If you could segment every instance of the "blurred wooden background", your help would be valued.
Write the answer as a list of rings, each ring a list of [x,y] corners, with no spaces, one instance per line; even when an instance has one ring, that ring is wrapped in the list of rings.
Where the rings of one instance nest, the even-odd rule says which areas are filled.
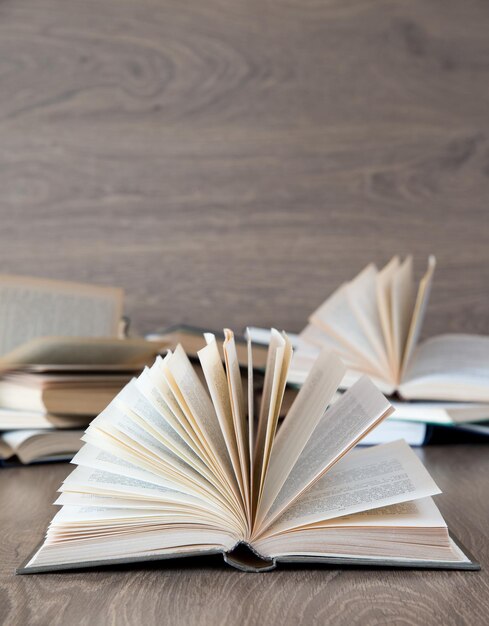
[[[489,332],[489,4],[481,1],[249,0],[1,0],[0,5],[0,271],[121,285],[127,292],[127,308],[136,330],[147,331],[175,322],[241,329],[245,324],[274,325],[294,331],[303,327],[307,316],[340,282],[350,278],[370,260],[382,264],[393,254],[413,252],[420,272],[429,253],[436,253],[439,264],[424,334],[448,331]]]

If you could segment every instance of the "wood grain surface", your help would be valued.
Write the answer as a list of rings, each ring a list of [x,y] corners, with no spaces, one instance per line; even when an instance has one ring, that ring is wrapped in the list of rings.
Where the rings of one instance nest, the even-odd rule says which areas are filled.
[[[489,4],[481,0],[186,0],[0,0],[0,271],[119,285],[127,290],[127,309],[136,331],[143,332],[177,322],[240,329],[247,324],[272,325],[298,331],[311,311],[341,282],[350,278],[368,262],[384,263],[392,254],[413,252],[420,273],[428,254],[435,253],[439,262],[424,334],[459,331],[489,333]],[[47,576],[13,577],[13,570],[41,538],[54,510],[50,505],[68,465],[6,470],[0,472],[0,624],[43,624],[269,624],[484,624],[489,621],[488,456],[483,446],[426,449],[426,463],[446,493],[438,501],[454,531],[486,567],[479,573],[288,568],[271,574],[251,575],[231,571],[218,562],[177,564]]]
[[[29,554],[41,539],[55,510],[49,503],[55,499],[55,491],[70,469],[66,464],[0,470],[0,526],[3,532],[0,547],[0,622],[2,626],[33,625],[47,626],[161,624],[203,625],[230,624],[279,624],[292,626],[313,624],[352,625],[404,625],[483,626],[489,614],[489,546],[487,541],[489,456],[484,446],[429,447],[420,452],[424,462],[444,493],[435,498],[451,529],[478,559],[484,569],[479,572],[465,572],[297,567],[283,567],[271,573],[256,574],[242,573],[225,566],[221,558],[157,563],[72,573],[14,576],[13,571]]]
[[[424,334],[448,331],[489,332],[489,214],[489,4],[481,0],[197,0],[1,0],[0,5],[0,264],[3,271],[120,285],[127,290],[127,309],[138,332],[180,322],[240,330],[245,324],[274,325],[295,331],[303,327],[306,317],[340,282],[350,278],[368,262],[384,263],[395,253],[413,253],[420,272],[429,253],[436,253],[439,263]]]

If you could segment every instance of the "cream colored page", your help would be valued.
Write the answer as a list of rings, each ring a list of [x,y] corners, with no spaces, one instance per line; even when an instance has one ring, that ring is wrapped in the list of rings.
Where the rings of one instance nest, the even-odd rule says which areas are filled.
[[[167,354],[164,358],[158,356],[149,371],[149,373],[154,384],[171,412],[167,417],[170,422],[174,425],[175,430],[181,434],[182,438],[189,440],[189,445],[206,460],[208,456],[199,438],[190,424],[177,399],[170,385],[170,380],[175,384],[167,363],[173,354],[169,350]]]
[[[71,535],[71,539],[95,539],[100,537],[105,542],[112,535],[124,534],[120,539],[124,542],[129,533],[143,533],[150,530],[151,518],[158,526],[158,531],[173,531],[177,526],[204,524],[214,525],[223,529],[231,529],[235,532],[240,533],[239,527],[231,524],[212,511],[199,508],[193,509],[184,505],[175,505],[158,510],[151,510],[131,509],[130,505],[117,511],[114,507],[65,505],[52,520],[50,527],[57,526],[61,527],[59,533],[60,539],[66,541]],[[163,526],[168,524],[167,529]]]
[[[229,507],[227,498],[210,482],[204,479],[202,475],[196,477],[192,476],[192,472],[178,474],[173,471],[169,471],[171,467],[162,459],[153,455],[139,444],[116,429],[110,428],[105,431],[95,427],[90,429],[83,435],[82,439],[88,446],[101,452],[104,458],[116,457],[123,464],[123,467],[137,468],[154,476],[153,481],[178,491],[182,491],[196,495],[203,495],[211,501],[217,501]]]
[[[170,389],[165,381],[159,380],[157,384],[155,381],[155,373],[146,367],[136,380],[136,385],[139,390],[152,405],[161,415],[161,419],[165,421],[168,426],[162,425],[165,431],[169,428],[173,429],[179,436],[184,443],[193,450],[195,456],[200,456],[198,448],[181,423],[185,419],[182,413],[178,418],[173,411],[179,408]],[[173,402],[171,407],[167,400],[169,394]],[[166,387],[165,394],[160,390],[164,384]]]
[[[254,443],[254,389],[253,366],[253,356],[251,336],[247,328],[246,334],[247,338],[247,355],[248,359],[247,372],[247,392],[248,414],[248,430],[249,452],[250,478],[250,487],[252,482],[252,471],[254,459],[253,457]]]
[[[189,465],[197,474],[202,476],[217,487],[219,485],[219,481],[213,469],[208,465],[173,431],[169,428],[160,428],[163,420],[156,418],[155,411],[147,410],[153,408],[142,398],[138,398],[137,404],[130,406],[129,403],[120,402],[115,398],[114,404],[120,407],[129,420],[140,428],[153,440],[161,444],[180,460]],[[171,463],[168,459],[168,454],[165,455],[164,460]]]
[[[187,443],[168,422],[165,417],[156,406],[152,404],[144,394],[144,391],[148,392],[146,384],[149,384],[147,372],[143,372],[139,379],[134,379],[124,387],[114,399],[113,401],[116,405],[120,405],[123,410],[128,410],[132,411],[141,418],[141,420],[147,424],[146,430],[150,429],[150,433],[164,445],[177,454],[188,463],[193,465],[201,471],[203,465],[200,458]],[[138,424],[144,428],[143,424]]]
[[[161,473],[151,472],[144,468],[128,461],[115,454],[96,447],[92,444],[86,443],[76,455],[72,459],[73,464],[93,469],[101,470],[126,477],[153,483],[161,486],[177,493],[181,491],[188,493],[184,485],[179,485],[178,491],[175,487],[173,482],[166,479]]]
[[[27,441],[32,437],[41,434],[41,435],[46,433],[46,431],[34,429],[24,429],[18,430],[9,431],[1,433],[2,441],[7,444],[11,451],[15,451]]]
[[[347,367],[352,368],[356,366],[355,361],[351,359],[351,351],[347,350],[344,345],[316,326],[309,324],[297,335],[296,343],[289,371],[289,376],[292,382],[298,381],[303,382],[310,371],[321,350],[328,349],[336,353]]]
[[[263,509],[262,514],[266,516],[261,528],[266,527],[299,497],[307,489],[337,462],[363,436],[392,411],[391,405],[367,377],[363,377],[346,392],[322,416],[268,512]]]
[[[187,420],[191,422],[204,447],[215,461],[216,468],[220,469],[231,485],[236,482],[232,465],[222,431],[212,402],[180,344],[168,361],[168,366],[181,394],[179,401],[183,403],[181,407],[186,413]]]
[[[275,369],[275,364],[277,357],[277,352],[279,348],[284,348],[285,344],[285,340],[276,329],[272,329],[268,352],[262,396],[259,413],[254,454],[254,477],[259,485],[261,470],[263,463],[265,442],[268,414],[269,416]]]
[[[271,451],[277,428],[288,372],[292,356],[292,346],[287,336],[283,332],[283,336],[286,342],[284,347],[279,348],[275,365],[274,379],[271,397],[271,401],[269,415],[267,419],[267,426],[265,439],[263,463],[262,467],[260,485],[260,495],[261,495],[270,460]]]
[[[89,285],[16,276],[0,275],[0,352],[2,356],[31,339],[44,336],[109,337],[118,335],[120,321],[123,311],[123,293],[121,289],[98,287]]]
[[[104,507],[116,509],[123,509],[130,505],[131,509],[146,511],[146,510],[157,511],[161,510],[167,506],[172,506],[172,504],[167,505],[165,502],[149,501],[143,498],[128,496],[124,494],[109,495],[74,492],[65,492],[60,494],[53,504],[60,506],[91,506]],[[208,501],[204,501],[206,505]]]
[[[357,513],[363,511],[423,498],[437,494],[440,490],[410,447],[403,439],[399,441],[350,452],[333,467],[276,520],[268,530],[266,534],[282,532],[288,529]]]
[[[431,496],[402,502],[352,514],[333,519],[321,521],[314,524],[314,528],[349,527],[380,527],[413,528],[417,527],[424,528],[446,528],[446,523]]]
[[[99,469],[94,469],[89,467],[77,466],[64,481],[60,489],[61,492],[68,491],[87,490],[93,493],[101,492],[126,493],[139,497],[144,497],[148,499],[161,499],[165,500],[171,497],[173,500],[179,492],[168,487],[139,479],[109,472]]]
[[[413,352],[418,341],[431,290],[434,272],[436,265],[436,261],[434,256],[430,256],[429,258],[427,271],[421,280],[419,286],[405,347],[402,361],[401,378],[401,382]]]
[[[351,351],[346,348],[343,343],[342,343],[320,328],[312,324],[307,324],[305,328],[299,333],[297,350],[303,353],[309,350],[312,356],[317,356],[320,350],[326,348],[330,349],[337,353],[343,360],[351,356]]]
[[[65,505],[56,516],[56,524],[62,523],[67,525],[71,532],[75,526],[77,537],[83,537],[91,536],[103,526],[104,530],[104,537],[118,534],[123,527],[126,531],[128,523],[132,526],[137,525],[139,531],[149,530],[152,525],[170,524],[203,522],[213,524],[222,524],[224,520],[204,510],[194,510],[178,506],[157,510],[149,510],[133,509],[129,507],[118,509],[110,507],[83,505]]]
[[[412,257],[408,256],[393,276],[391,292],[391,321],[393,332],[393,339],[395,359],[397,366],[396,376],[399,378],[404,350],[406,343],[413,312],[415,296],[414,295],[414,285]]]
[[[167,501],[182,502],[202,506],[202,503],[216,511],[220,511],[221,516],[232,517],[228,507],[219,494],[206,491],[195,486],[193,487],[168,481],[164,476],[153,473],[143,469],[134,464],[128,462],[115,455],[99,449],[89,444],[85,444],[72,461],[76,465],[91,469],[104,471],[116,476],[143,481],[143,482],[157,485],[167,490],[165,497]]]
[[[376,295],[377,269],[374,264],[370,264],[353,280],[347,284],[346,292],[350,307],[353,311],[365,334],[372,348],[376,355],[376,361],[377,367],[385,372],[385,376],[389,378],[390,372],[390,368],[387,351],[387,346],[385,342],[378,307],[377,299]]]
[[[155,453],[118,428],[106,424],[100,429],[95,425],[87,430],[81,438],[85,443],[114,456],[154,475],[163,476],[167,484],[171,484],[174,489],[183,489],[188,492],[203,492],[217,496],[219,488],[199,474],[195,475],[192,468],[188,472],[172,465],[167,458]]]
[[[391,303],[392,281],[400,265],[399,257],[395,255],[384,268],[378,272],[376,280],[376,292],[379,317],[383,333],[390,369],[391,378],[396,379],[398,363],[396,360],[396,353],[393,334]]]
[[[198,352],[199,358],[209,391],[221,428],[231,461],[235,476],[242,494],[244,494],[244,487],[241,470],[237,439],[236,438],[227,378],[222,362],[214,335],[206,333],[205,337],[208,344]]]
[[[317,425],[331,401],[335,392],[345,373],[345,368],[341,361],[335,354],[328,350],[323,350],[317,359],[309,375],[294,401],[278,433],[272,449],[269,468],[266,476],[261,505],[258,514],[258,518],[262,518],[262,511],[267,511],[279,492]]]
[[[350,305],[348,297],[348,282],[339,288],[310,316],[309,321],[314,325],[331,335],[333,339],[343,344],[353,362],[357,363],[358,368],[368,368],[377,373],[381,373],[376,355],[363,329]]]
[[[153,459],[156,463],[163,463],[172,468],[176,475],[180,475],[184,479],[198,483],[204,480],[201,474],[192,468],[181,456],[174,452],[141,427],[129,416],[125,414],[123,409],[113,402],[92,422],[86,433],[90,433],[94,429],[99,429],[116,438],[123,444],[131,447],[147,458]]]
[[[404,397],[413,397],[423,399],[439,399],[456,401],[460,402],[470,400],[474,402],[489,402],[489,337],[476,335],[448,334],[434,337],[420,344],[415,351],[405,375],[404,382],[399,389]]]
[[[246,510],[249,519],[251,514],[250,491],[248,478],[250,469],[249,466],[249,458],[247,424],[245,410],[245,403],[242,385],[240,370],[233,333],[228,329],[224,329],[225,339],[223,346],[223,351],[225,360],[228,386],[228,392],[231,402],[231,406],[234,425],[234,432],[238,451],[240,470],[240,485],[245,488],[242,492]]]
[[[196,498],[188,497],[165,487],[141,480],[101,470],[78,466],[66,479],[60,489],[61,492],[82,492],[108,495],[112,494],[128,497],[127,507],[130,508],[130,497],[137,499],[143,498],[149,501],[165,503],[167,507],[177,507],[182,511],[188,510],[187,517],[191,517],[192,509],[200,508],[199,518],[203,518],[203,511],[227,524],[235,526],[236,530],[241,531],[241,526],[238,520],[227,513],[211,505]]]
[[[70,492],[91,493],[95,495],[99,492],[119,494],[121,495],[160,500],[161,502],[174,503],[202,504],[204,500],[197,497],[191,493],[175,489],[170,485],[165,485],[134,476],[130,476],[102,468],[95,468],[90,466],[78,465],[65,480],[60,488],[60,492]]]
[[[155,459],[143,448],[117,431],[108,433],[95,427],[88,430],[82,438],[86,444],[74,458],[73,463],[117,473],[142,480],[160,485],[171,489],[204,497],[213,502],[218,502],[226,506],[227,499],[213,485],[202,476],[194,477],[191,471],[182,476],[168,471],[168,465],[161,459]],[[112,464],[113,469],[103,464]]]

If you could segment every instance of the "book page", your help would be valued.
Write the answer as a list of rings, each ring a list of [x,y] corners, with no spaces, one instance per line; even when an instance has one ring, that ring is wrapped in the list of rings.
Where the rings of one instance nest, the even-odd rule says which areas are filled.
[[[407,369],[403,383],[400,387],[400,394],[407,399],[432,400],[440,400],[460,402],[489,402],[489,337],[476,335],[448,334],[434,337],[424,342],[417,347]]]
[[[416,455],[405,441],[400,440],[395,442],[364,449],[356,449],[347,454],[277,519],[267,531],[267,535],[285,531],[294,528],[361,512],[439,494],[440,490]]]
[[[119,456],[128,461],[150,471],[162,474],[175,485],[185,485],[190,488],[206,491],[212,489],[222,494],[238,516],[240,513],[240,508],[234,493],[223,486],[222,479],[203,465],[197,469],[190,465],[177,453],[169,449],[149,432],[139,425],[133,416],[125,414],[121,407],[113,401],[92,423],[82,439],[88,443]]]
[[[409,255],[397,270],[392,279],[391,296],[391,323],[393,334],[394,353],[396,366],[396,377],[399,382],[402,359],[412,317],[414,305],[414,289],[413,266],[412,257]]]
[[[103,430],[96,427],[87,430],[81,439],[87,444],[82,451],[88,446],[100,452],[105,460],[112,458],[118,458],[118,472],[123,466],[122,475],[125,475],[126,468],[135,467],[153,476],[152,482],[156,482],[154,476],[160,477],[163,485],[174,490],[182,491],[196,495],[204,494],[206,498],[212,501],[218,500],[226,506],[232,506],[234,511],[234,505],[225,494],[221,494],[219,487],[208,481],[202,475],[197,481],[188,475],[178,474],[168,469],[169,465],[159,459],[155,459],[142,447],[117,429],[108,427]],[[87,457],[84,457],[84,462],[80,464],[98,469],[98,464],[86,463]]]
[[[348,283],[346,288],[347,296],[350,306],[362,328],[376,356],[377,367],[384,372],[386,378],[390,377],[390,367],[388,358],[387,347],[384,338],[378,307],[376,291],[377,277],[378,271],[374,264],[370,264],[356,277],[352,281]]]
[[[254,484],[256,488],[255,498],[255,504],[258,505],[260,499],[269,462],[273,439],[275,435],[287,378],[288,371],[292,355],[292,346],[285,333],[281,334],[273,330],[269,351],[270,359],[269,363],[270,367],[266,372],[260,412],[255,459],[254,478]]]
[[[269,416],[267,420],[267,426],[265,438],[265,449],[261,477],[260,490],[262,490],[269,465],[271,452],[277,429],[280,410],[283,400],[288,373],[293,352],[291,344],[286,334],[282,333],[285,340],[285,344],[283,348],[279,348],[280,354],[276,361],[272,391],[272,401],[270,405],[270,409]]]
[[[232,524],[236,523],[236,518],[229,511],[224,501],[216,494],[210,494],[203,491],[187,490],[184,485],[176,488],[158,476],[128,463],[122,464],[119,458],[85,444],[73,461],[80,468],[78,472],[69,475],[61,487],[61,495],[55,503],[83,506],[100,504],[117,508],[117,503],[123,502],[126,508],[149,508],[160,507],[164,504],[183,504],[189,507],[205,507]]]
[[[343,516],[337,518],[314,523],[314,528],[349,527],[379,527],[414,528],[418,527],[425,528],[446,528],[446,523],[432,497],[423,497],[418,499],[405,501]]]
[[[237,500],[233,498],[233,493],[226,489],[212,476],[207,480],[203,474],[195,471],[189,466],[183,467],[182,462],[177,456],[167,452],[156,455],[152,454],[155,448],[149,438],[138,436],[138,442],[134,437],[133,433],[126,434],[124,426],[114,427],[110,424],[105,424],[102,431],[96,428],[86,433],[82,440],[103,450],[107,450],[138,466],[164,476],[167,483],[171,488],[189,493],[210,495],[219,494],[223,503],[239,519],[246,523]],[[104,436],[108,436],[116,445],[112,447],[105,445]],[[124,449],[128,449],[133,453],[128,455],[124,454]]]
[[[45,336],[108,337],[116,337],[119,333],[119,325],[123,311],[123,291],[116,288],[102,287],[75,283],[18,276],[0,275],[0,355],[4,355],[15,348],[32,339]]]
[[[398,364],[396,360],[396,353],[394,345],[391,304],[392,298],[391,294],[392,290],[392,281],[399,267],[400,263],[398,256],[394,256],[384,268],[378,272],[376,280],[376,292],[379,317],[383,333],[385,345],[391,372],[391,376],[395,378],[397,370]]]
[[[176,384],[168,367],[168,362],[173,352],[169,351],[164,358],[157,357],[154,364],[149,370],[150,377],[157,390],[161,395],[163,401],[169,409],[170,413],[164,412],[166,418],[174,428],[189,444],[192,449],[205,460],[208,460],[208,455],[201,442],[188,420],[172,390],[169,380],[174,386]]]
[[[169,427],[174,430],[185,444],[194,452],[195,456],[201,457],[199,448],[182,424],[185,419],[179,408],[169,387],[164,378],[158,376],[153,368],[145,368],[141,373],[136,380],[136,385],[138,389],[145,398],[156,410],[160,415],[159,419],[164,420]],[[167,426],[162,425],[162,427],[166,432]],[[171,406],[168,398],[171,398],[172,403]],[[174,411],[179,412],[177,416]]]
[[[263,515],[270,507],[302,452],[312,433],[332,400],[334,394],[345,373],[345,367],[339,358],[329,350],[323,350],[317,359],[305,383],[300,390],[293,403],[278,433],[273,445],[268,471],[265,480],[262,499],[257,515],[257,523],[263,519]]]
[[[420,282],[405,347],[402,361],[401,376],[401,382],[414,349],[418,341],[428,302],[431,290],[436,261],[434,256],[430,256],[428,262],[428,267],[426,272]]]
[[[363,377],[346,392],[331,406],[325,412],[312,433],[300,456],[288,476],[278,495],[268,511],[263,510],[261,515],[266,515],[263,524],[257,528],[258,533],[268,526],[305,491],[309,488],[370,430],[393,411],[391,405],[367,377]]]
[[[245,410],[245,401],[239,363],[234,338],[234,334],[228,329],[224,329],[225,339],[223,346],[223,350],[225,362],[228,388],[228,396],[231,402],[231,409],[234,428],[234,435],[237,446],[239,461],[239,483],[242,487],[242,494],[245,508],[248,518],[251,519],[250,485],[248,479],[250,469],[249,465],[248,432],[247,418]]]
[[[115,521],[118,517],[142,517],[141,510],[131,511],[131,499],[144,499],[149,502],[157,503],[161,508],[159,512],[153,514],[163,517],[167,514],[174,515],[178,513],[180,523],[189,523],[193,518],[201,523],[206,521],[216,523],[225,527],[232,527],[234,531],[240,533],[242,528],[235,518],[207,501],[154,483],[101,470],[78,466],[66,479],[60,489],[61,493],[83,493],[108,496],[113,496],[125,498],[127,508],[120,510],[111,507],[98,509],[95,505],[89,507],[92,521],[108,519]],[[57,513],[52,523],[73,514],[78,523],[82,521],[84,507],[66,506]],[[152,515],[151,510],[145,515]]]
[[[144,481],[158,485],[172,492],[192,494],[196,492],[189,490],[183,485],[178,485],[178,490],[175,486],[174,482],[168,480],[159,473],[147,469],[135,463],[127,461],[120,456],[99,448],[89,443],[85,443],[73,458],[71,462],[75,465],[93,469],[101,470],[126,477]]]
[[[208,452],[210,461],[217,475],[221,475],[225,483],[229,486],[233,493],[239,493],[231,461],[213,404],[180,344],[168,360],[168,367],[174,379],[174,384],[169,383],[178,401],[183,412],[199,438],[204,449]]]
[[[310,323],[316,326],[332,336],[336,340],[343,344],[350,356],[350,360],[355,361],[359,367],[380,375],[384,374],[379,367],[377,356],[363,328],[351,307],[348,296],[348,283],[345,283],[334,292],[309,318]]]
[[[316,357],[321,349],[328,348],[336,353],[345,361],[351,356],[351,352],[345,347],[345,345],[317,326],[309,323],[296,337],[297,344],[295,347],[297,352],[305,353],[310,352],[311,356]]]
[[[255,441],[254,428],[254,387],[253,364],[253,355],[252,340],[250,334],[247,329],[246,333],[247,341],[247,353],[248,357],[247,376],[247,389],[248,411],[248,425],[249,429],[248,433],[249,445],[250,484],[250,488],[252,492],[252,477],[253,473],[252,471],[254,460],[253,454]]]
[[[205,470],[199,471],[192,468],[177,452],[172,450],[137,423],[134,418],[124,412],[124,408],[113,402],[90,424],[87,434],[95,429],[104,432],[143,457],[151,461],[157,466],[165,467],[165,472],[170,474],[177,480],[185,482],[192,481],[200,484],[205,480],[203,476]],[[212,474],[207,473],[207,479],[216,481]]]
[[[120,391],[113,401],[116,406],[120,406],[126,415],[130,416],[136,423],[153,437],[176,454],[197,471],[205,475],[209,475],[200,456],[196,453],[168,422],[158,408],[152,404],[143,392],[145,388],[144,382],[148,380],[144,371],[141,378],[133,380]]]
[[[277,357],[283,359],[283,353],[285,341],[281,334],[276,329],[272,329],[268,348],[267,359],[264,382],[258,417],[258,421],[254,451],[253,482],[255,489],[253,496],[255,506],[257,502],[261,481],[261,476],[265,451],[265,441],[267,426],[267,421],[270,411],[270,407],[272,400],[272,393],[275,368]],[[277,351],[281,348],[281,352]]]
[[[198,355],[210,395],[217,415],[232,464],[235,476],[242,494],[244,494],[244,485],[242,481],[240,461],[231,405],[228,387],[228,383],[225,369],[222,362],[217,343],[213,334],[207,333],[205,335],[207,343],[206,347],[198,351]]]

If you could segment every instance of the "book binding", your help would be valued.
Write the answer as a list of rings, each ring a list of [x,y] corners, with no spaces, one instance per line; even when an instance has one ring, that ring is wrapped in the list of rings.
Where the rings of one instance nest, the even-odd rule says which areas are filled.
[[[450,533],[451,540],[460,551],[467,557],[468,561],[448,561],[374,558],[346,556],[308,556],[292,555],[270,558],[261,555],[249,544],[245,542],[239,542],[228,552],[215,549],[199,551],[129,558],[82,562],[50,566],[26,567],[29,562],[40,547],[40,543],[36,548],[14,573],[20,575],[48,573],[66,570],[74,570],[98,567],[171,560],[183,558],[207,557],[222,554],[225,563],[241,571],[251,573],[259,573],[271,571],[281,564],[353,567],[382,567],[396,569],[401,568],[456,570],[468,570],[477,571],[481,569],[480,565],[469,551]]]

